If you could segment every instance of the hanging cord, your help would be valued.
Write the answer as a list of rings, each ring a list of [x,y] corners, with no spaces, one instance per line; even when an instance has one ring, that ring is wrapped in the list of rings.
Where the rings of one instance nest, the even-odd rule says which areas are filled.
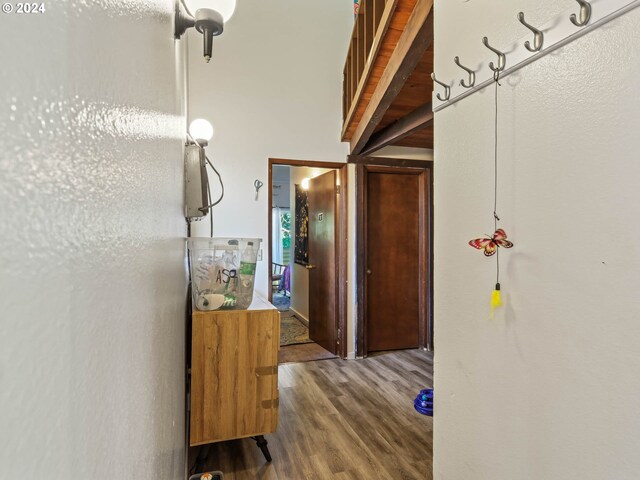
[[[206,161],[216,174],[219,180],[221,188],[221,192],[220,196],[217,201],[212,203],[210,183],[207,183],[207,189],[208,199],[209,205],[205,206],[200,209],[202,211],[209,209],[210,229],[210,237],[213,238],[213,212],[212,208],[220,203],[224,197],[224,185],[220,174],[209,159],[205,154]]]
[[[181,0],[181,2],[180,2],[184,8],[188,15],[193,17],[193,15],[190,11],[188,7],[185,2],[185,0]]]
[[[218,178],[221,188],[221,193],[218,199],[214,202],[202,208],[199,210],[203,210],[211,208],[217,205],[221,202],[224,197],[225,191],[224,185],[220,174],[206,155],[205,154],[205,158],[208,164],[213,170],[216,174]],[[211,202],[211,197],[208,201]],[[210,190],[209,192],[209,196],[210,198]]]
[[[207,185],[207,190],[209,205],[200,209],[201,210],[210,209],[209,213],[210,221],[210,235],[213,239],[213,212],[212,208],[220,203],[224,197],[224,185],[220,174],[205,154],[205,158],[208,164],[213,170],[216,174],[219,180],[221,188],[221,192],[220,196],[217,201],[212,203],[211,196],[211,191],[209,182]]]
[[[502,85],[499,83],[500,77],[500,70],[496,70],[494,73],[495,89],[495,111],[494,134],[494,208],[493,212],[494,222],[494,233],[498,228],[498,222],[500,219],[497,213],[498,185],[498,87]],[[496,251],[496,289],[500,290],[499,277],[500,272],[499,261],[499,247]]]
[[[213,211],[211,210],[209,211],[210,229],[210,237],[213,238]],[[211,203],[211,190],[209,184],[207,184],[207,191],[208,201],[210,205]]]
[[[207,163],[211,168],[217,176],[220,184],[221,189],[221,193],[218,199],[214,202],[212,202],[211,197],[211,191],[209,182],[207,185],[207,192],[209,205],[201,207],[199,210],[202,211],[209,209],[219,204],[223,199],[225,194],[225,190],[223,181],[220,174],[208,157],[205,151],[205,159]],[[213,213],[211,209],[209,213],[210,221],[210,235],[213,239]],[[204,148],[188,133],[187,135],[191,142],[192,142],[200,148]]]

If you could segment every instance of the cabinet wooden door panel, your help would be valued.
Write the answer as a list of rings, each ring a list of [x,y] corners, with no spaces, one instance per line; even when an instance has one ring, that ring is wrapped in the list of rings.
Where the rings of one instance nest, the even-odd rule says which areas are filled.
[[[279,313],[272,307],[266,310],[238,310],[234,311],[194,312],[192,316],[191,412],[190,421],[190,442],[192,446],[226,440],[266,434],[275,431],[278,419],[278,393],[277,376],[279,340]]]

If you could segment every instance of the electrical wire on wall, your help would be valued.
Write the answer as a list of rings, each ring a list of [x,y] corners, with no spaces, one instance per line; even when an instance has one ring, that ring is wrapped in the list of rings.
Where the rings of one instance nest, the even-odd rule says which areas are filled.
[[[211,196],[211,189],[210,182],[207,183],[208,198],[209,204],[199,210],[203,211],[209,209],[210,225],[210,235],[213,239],[213,214],[212,207],[216,206],[223,200],[225,191],[224,190],[224,184],[220,174],[206,155],[205,154],[205,158],[208,164],[217,176],[220,184],[221,190],[220,196],[216,201],[212,203]]]
[[[185,10],[189,16],[193,16],[185,2],[185,0],[181,0],[180,2]]]
[[[225,192],[224,184],[221,176],[219,172],[215,167],[208,157],[205,151],[205,159],[210,168],[211,168],[218,178],[220,184],[221,192],[219,198],[214,202],[212,202],[211,189],[210,182],[207,181],[207,192],[208,200],[209,204],[198,209],[203,212],[209,209],[210,229],[210,236],[213,237],[213,213],[211,209],[217,205],[223,200]],[[204,147],[197,142],[189,133],[188,136],[191,142],[192,142],[204,151]]]

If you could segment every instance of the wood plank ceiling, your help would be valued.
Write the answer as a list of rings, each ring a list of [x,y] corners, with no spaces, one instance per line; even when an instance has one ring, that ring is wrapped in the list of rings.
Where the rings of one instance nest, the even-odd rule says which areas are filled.
[[[431,103],[431,93],[433,89],[433,83],[430,76],[433,71],[433,60],[434,52],[432,43],[413,72],[409,77],[396,98],[383,117],[374,134],[391,125],[422,106]],[[429,125],[403,138],[393,142],[392,145],[433,149],[433,121]]]
[[[367,154],[387,145],[393,145],[433,149],[433,114],[431,110],[431,95],[433,84],[430,75],[433,70],[433,0],[387,0],[386,6],[388,17],[376,34],[377,46],[375,41],[369,58],[363,69],[358,88],[351,88],[352,98],[344,100],[349,107],[345,113],[342,140],[351,142],[351,154]]]

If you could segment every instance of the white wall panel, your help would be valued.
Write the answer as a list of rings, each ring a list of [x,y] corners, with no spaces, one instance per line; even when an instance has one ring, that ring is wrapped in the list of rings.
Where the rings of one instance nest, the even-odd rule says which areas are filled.
[[[173,38],[173,2],[169,0],[116,0],[45,2],[45,14],[0,14],[0,28],[4,39],[0,44],[0,389],[0,478],[93,478],[116,479],[150,478],[179,479],[184,473],[184,347],[186,283],[185,273],[183,199],[184,84],[183,56]]]
[[[640,11],[636,10],[502,80],[500,91],[499,171],[499,222],[516,245],[501,255],[501,279],[506,305],[489,321],[489,297],[495,281],[495,263],[467,245],[468,240],[489,232],[493,226],[493,88],[486,89],[436,114],[435,239],[435,478],[439,480],[558,480],[635,479],[640,468],[640,419],[637,406],[640,393],[638,344],[640,337],[638,290],[640,283],[640,201],[637,127],[640,123],[640,52]],[[439,0],[436,6],[436,71],[446,78],[454,56],[482,60],[487,54],[479,39],[486,34],[499,46],[523,35],[515,16],[522,9],[533,24],[545,22],[567,8],[566,2],[542,1],[499,2],[492,0],[461,2]]]
[[[225,27],[224,35],[215,40],[212,62],[207,65],[202,58],[201,37],[190,32],[189,117],[207,117],[216,128],[216,133],[207,150],[223,177],[226,189],[225,200],[213,210],[215,236],[261,237],[266,242],[268,234],[267,189],[263,188],[255,202],[254,179],[267,180],[269,158],[346,162],[348,144],[340,142],[341,125],[342,73],[353,22],[353,5],[343,0],[293,3],[287,0],[274,0],[267,2],[238,2],[235,14]],[[264,295],[268,292],[269,266],[259,261],[256,275],[256,290]],[[208,220],[194,224],[194,235],[209,235]]]

